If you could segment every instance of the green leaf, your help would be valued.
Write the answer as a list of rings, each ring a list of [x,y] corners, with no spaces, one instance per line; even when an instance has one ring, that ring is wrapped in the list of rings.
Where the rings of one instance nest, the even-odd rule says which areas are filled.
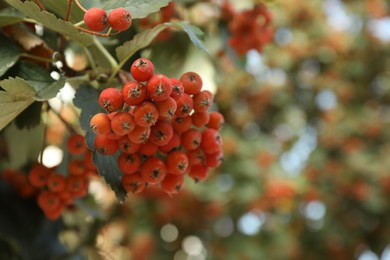
[[[5,135],[8,144],[8,160],[10,168],[18,169],[24,166],[29,162],[36,161],[41,150],[44,139],[44,124],[41,124],[29,130],[25,129],[18,129],[15,124],[11,124],[11,125],[4,129]]]
[[[21,51],[19,47],[17,46],[10,40],[2,34],[0,34],[0,43],[1,41],[0,48],[0,58],[1,56],[0,63],[0,77],[11,67],[16,63],[20,56],[21,55]]]
[[[16,126],[20,129],[30,129],[40,124],[41,122],[41,115],[43,102],[33,102],[28,108],[23,111],[15,118],[15,122]]]
[[[96,114],[104,111],[100,106],[98,101],[100,93],[95,89],[89,86],[81,85],[77,90],[74,97],[73,102],[74,105],[81,109],[80,119],[80,125],[86,132],[91,128],[89,123],[92,117]]]
[[[172,0],[119,0],[115,1],[110,1],[102,8],[104,9],[108,12],[116,8],[122,7],[128,10],[131,14],[133,18],[134,19],[143,18],[147,16],[149,14],[157,11],[163,7],[168,5]]]
[[[127,192],[123,187],[121,183],[121,179],[122,173],[118,166],[117,159],[119,155],[119,151],[116,155],[110,156],[103,155],[94,149],[94,140],[96,136],[92,131],[88,131],[86,135],[86,140],[87,146],[93,150],[92,160],[97,169],[98,169],[99,175],[103,177],[107,183],[115,193],[116,197],[120,202],[124,202],[127,196]]]
[[[160,32],[167,28],[174,28],[183,31],[187,33],[191,41],[199,48],[207,52],[208,52],[206,48],[203,44],[199,38],[202,34],[202,31],[200,29],[185,22],[172,22],[168,23],[161,24],[151,29],[145,30],[140,33],[135,35],[133,39],[124,43],[123,45],[116,48],[116,53],[118,58],[120,62],[124,61],[128,59],[138,51],[143,48],[147,47]]]
[[[59,1],[47,0],[40,0],[40,1],[46,9],[51,11],[56,14],[56,15],[62,19],[64,19],[66,14],[66,11],[68,7],[68,2],[64,0]],[[74,22],[74,23],[79,22],[83,20],[84,13],[83,12],[75,3],[75,1],[74,0],[71,9],[69,19],[69,21]]]
[[[55,15],[46,11],[42,11],[34,2],[28,1],[23,2],[19,0],[4,0],[9,4],[20,11],[25,15],[35,20],[40,23],[45,27],[68,37],[75,41],[84,46],[90,46],[93,42],[93,36],[82,32],[79,32],[73,24],[57,18]]]
[[[0,86],[5,90],[0,92],[0,131],[19,114],[31,104],[34,100],[35,90],[27,82],[20,78],[10,78],[0,82]]]
[[[64,85],[66,81],[64,77],[60,76],[58,80],[53,79],[49,73],[42,67],[38,65],[32,63],[26,62],[19,62],[14,68],[15,71],[13,76],[17,76],[24,79],[35,89],[36,93],[35,98],[37,101],[41,101],[50,99],[56,96],[59,91]]]
[[[2,27],[18,23],[24,20],[24,17],[14,9],[8,8],[6,8],[0,12],[0,27]]]

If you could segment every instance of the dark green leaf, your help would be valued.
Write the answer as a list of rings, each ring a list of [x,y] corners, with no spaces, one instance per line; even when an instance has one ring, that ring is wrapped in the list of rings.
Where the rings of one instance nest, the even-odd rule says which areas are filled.
[[[89,86],[83,85],[81,85],[77,90],[75,96],[73,100],[74,105],[81,109],[80,120],[80,126],[86,131],[88,131],[90,127],[89,128],[89,123],[92,117],[96,114],[100,112],[104,112],[104,111],[100,106],[98,102],[99,96],[99,92],[95,89]]]
[[[118,0],[116,1],[110,1],[105,5],[103,9],[107,11],[111,11],[113,9],[121,7],[126,8],[131,14],[134,19],[146,17],[149,14],[157,11],[163,7],[168,5],[172,0]]]
[[[0,12],[0,27],[2,27],[10,25],[21,22],[24,19],[23,16],[14,9],[8,8],[6,8]]]
[[[15,122],[16,126],[20,129],[25,129],[23,128],[29,129],[36,126],[41,122],[41,118],[42,102],[33,102],[28,108],[23,111],[15,118]]]
[[[21,51],[19,47],[6,37],[2,34],[0,34],[0,58],[1,56],[0,63],[0,77],[11,67],[16,63],[19,58],[21,54]]]
[[[88,131],[86,135],[86,142],[89,148],[93,149],[92,161],[97,168],[100,176],[104,178],[107,183],[115,193],[117,198],[120,202],[124,202],[127,196],[127,192],[123,187],[121,183],[121,179],[122,173],[119,168],[117,162],[118,154],[111,156],[107,156],[103,155],[94,149],[94,145],[93,143],[96,136],[92,131]]]
[[[191,41],[199,48],[207,52],[207,50],[198,37],[202,36],[202,32],[200,29],[185,22],[174,22],[168,23],[161,24],[151,29],[146,30],[138,34],[131,40],[126,42],[121,46],[116,49],[116,53],[119,60],[121,62],[130,58],[135,53],[139,50],[144,48],[148,46],[160,32],[167,28],[172,28],[184,31],[187,33]]]
[[[42,11],[35,3],[31,1],[27,1],[23,2],[19,0],[4,0],[9,4],[20,11],[25,15],[35,20],[40,23],[47,28],[57,32],[66,36],[84,46],[88,46],[93,43],[93,39],[92,35],[80,32],[76,28],[72,23],[59,19],[54,15],[46,11]]]
[[[40,2],[44,5],[46,9],[51,11],[56,14],[56,15],[62,19],[64,19],[66,14],[66,11],[68,7],[68,2],[63,0],[62,1],[44,0],[40,0]],[[83,20],[84,13],[83,12],[75,3],[75,1],[71,1],[73,2],[71,8],[69,19],[69,21],[75,23],[79,22]]]

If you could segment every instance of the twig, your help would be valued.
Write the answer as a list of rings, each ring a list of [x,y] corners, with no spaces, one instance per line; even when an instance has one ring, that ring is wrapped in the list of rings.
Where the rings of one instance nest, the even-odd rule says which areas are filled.
[[[75,1],[78,6],[83,12],[87,12],[87,10],[80,4],[78,0],[75,0]]]
[[[43,5],[39,0],[34,0],[35,3],[39,6],[42,11],[46,11],[46,9]]]

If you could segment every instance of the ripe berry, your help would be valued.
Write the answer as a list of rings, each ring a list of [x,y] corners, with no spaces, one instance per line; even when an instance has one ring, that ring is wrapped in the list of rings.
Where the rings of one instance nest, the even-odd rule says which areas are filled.
[[[174,132],[172,137],[170,141],[165,145],[161,146],[159,146],[159,150],[164,153],[167,153],[176,148],[180,146],[180,141],[181,143],[180,136],[178,133]]]
[[[206,129],[202,131],[201,144],[202,149],[206,152],[204,153],[215,153],[221,151],[222,139],[219,132],[213,129],[209,128]]]
[[[208,176],[208,172],[209,168],[206,166],[199,164],[195,165],[192,165],[190,170],[188,174],[191,178],[193,178],[195,182],[197,182],[205,180]]]
[[[202,80],[200,76],[197,73],[193,72],[186,72],[180,77],[180,81],[183,85],[184,89],[184,92],[191,95],[195,95],[199,93],[202,87]]]
[[[190,95],[186,94],[188,93],[184,93],[176,100],[177,104],[177,108],[175,112],[175,115],[182,117],[189,115],[192,112],[193,108],[193,100]]]
[[[148,141],[146,143],[142,144],[139,150],[139,152],[142,156],[146,156],[147,157],[152,156],[156,154],[159,148],[158,146],[150,141],[150,139],[148,139]]]
[[[81,135],[77,134],[74,134],[70,136],[67,141],[67,148],[70,154],[75,155],[79,155],[84,153],[87,149],[85,142],[85,138]]]
[[[141,144],[140,143],[136,143],[130,140],[128,136],[123,136],[122,138],[118,140],[118,144],[119,148],[122,152],[131,154],[137,152],[141,146]]]
[[[171,97],[169,97],[163,101],[155,103],[159,112],[159,117],[165,119],[171,119],[173,115],[174,115],[177,108],[177,105],[176,100]]]
[[[117,140],[109,139],[111,138],[101,135],[97,135],[94,142],[95,148],[98,151],[102,154],[105,155],[113,155],[118,149],[118,144]]]
[[[222,151],[220,151],[215,153],[209,154],[205,154],[205,162],[206,166],[214,168],[219,166],[222,163],[223,159],[223,155]]]
[[[139,154],[137,153],[131,154],[123,153],[119,155],[117,162],[120,169],[123,173],[124,174],[132,174],[139,170],[141,165],[141,158]]]
[[[187,151],[187,155],[189,160],[189,164],[191,165],[195,165],[200,164],[205,165],[205,158],[206,156],[204,151],[199,147],[200,148],[198,148],[194,150],[189,150]]]
[[[209,122],[207,123],[207,127],[210,128],[217,130],[217,131],[223,126],[224,122],[224,118],[222,114],[214,111],[209,113]]]
[[[181,134],[181,143],[183,147],[187,150],[194,150],[198,148],[200,146],[201,142],[201,132],[198,130],[194,128],[192,128],[187,131]]]
[[[150,98],[155,101],[162,101],[168,98],[170,95],[172,91],[172,84],[170,79],[164,75],[160,74],[156,74],[149,79],[146,86]]]
[[[209,109],[212,104],[213,100],[213,97],[211,92],[207,90],[204,90],[198,93],[199,94],[194,95],[193,100],[194,108],[195,112],[205,112]]]
[[[81,197],[85,195],[87,193],[88,189],[88,182],[85,176],[80,176],[70,175],[66,180],[66,190],[74,197]]]
[[[61,175],[57,173],[51,173],[48,177],[46,185],[47,185],[48,189],[54,192],[57,192],[62,191],[65,187],[65,178]]]
[[[122,96],[122,92],[115,88],[107,88],[102,91],[99,97],[99,103],[106,111],[111,112],[115,111],[122,107],[123,103]]]
[[[147,97],[147,92],[146,87],[143,83],[137,82],[128,82],[123,86],[122,91],[122,93],[123,99],[125,103],[133,106],[137,105],[143,102]]]
[[[145,183],[140,173],[134,173],[136,174],[127,175],[123,175],[121,181],[123,187],[126,191],[130,192],[137,193],[141,192],[144,188],[145,187]]]
[[[133,114],[134,114],[134,120],[137,125],[143,127],[149,127],[155,124],[159,116],[158,111],[156,107],[153,103],[146,101],[141,104],[135,107]]]
[[[121,136],[125,135],[132,131],[135,127],[135,123],[132,115],[126,112],[118,112],[112,117],[111,122],[111,126],[112,130],[116,135]]]
[[[135,60],[131,66],[130,70],[131,74],[135,80],[140,81],[147,81],[153,76],[154,72],[154,67],[153,63],[149,60],[144,58],[140,58],[136,60]]]
[[[72,159],[74,160],[70,160],[68,166],[68,170],[71,175],[83,175],[85,172],[85,164],[84,160],[80,159]]]
[[[150,184],[153,184],[161,182],[164,178],[166,174],[166,167],[164,163],[160,158],[155,157],[151,157],[147,159],[146,159],[142,165],[141,170],[141,175],[144,181]]]
[[[35,164],[31,169],[28,176],[30,183],[35,187],[36,187],[40,188],[45,186],[46,185],[47,177],[48,177],[50,173],[50,169],[46,168],[44,165],[40,164]]]
[[[188,157],[187,156],[184,152],[178,150],[169,153],[166,158],[166,165],[167,169],[170,174],[178,175],[182,175],[186,172],[189,165]]]
[[[103,9],[99,8],[91,8],[86,11],[86,12],[84,16],[84,22],[87,27],[91,30],[93,31],[100,32],[106,29],[107,25],[107,15],[105,11]]]
[[[115,30],[118,31],[124,31],[128,29],[131,26],[132,22],[132,17],[128,10],[124,8],[117,8],[113,10],[112,10],[108,16],[108,21],[109,25]]]
[[[208,123],[209,119],[209,113],[207,112],[196,112],[191,115],[192,123],[195,126],[200,128],[205,126]]]
[[[182,175],[178,175],[168,174],[161,183],[161,186],[162,190],[169,194],[169,195],[176,194],[182,189],[184,182],[184,178]]]
[[[148,139],[150,135],[151,131],[150,127],[146,127],[136,126],[128,135],[129,140],[137,144],[145,143]]]
[[[176,100],[184,93],[184,89],[183,85],[179,80],[175,78],[171,78],[172,87],[172,91],[170,96]]]
[[[173,128],[176,132],[181,133],[185,132],[190,129],[192,124],[192,120],[190,116],[181,117],[175,116],[171,122]]]
[[[58,195],[56,193],[48,191],[43,191],[38,195],[37,202],[38,204],[41,209],[45,211],[50,211],[56,209],[60,203],[60,199]]]
[[[168,143],[171,139],[173,135],[173,129],[171,124],[166,121],[159,121],[151,128],[151,132],[150,139],[153,144],[160,146],[168,144]]]
[[[93,132],[99,135],[106,135],[110,133],[111,131],[111,121],[107,114],[103,113],[98,113],[93,116],[90,121],[90,127]]]

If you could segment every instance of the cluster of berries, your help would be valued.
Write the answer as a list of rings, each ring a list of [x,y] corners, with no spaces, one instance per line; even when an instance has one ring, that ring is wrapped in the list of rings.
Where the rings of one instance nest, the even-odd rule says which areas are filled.
[[[85,24],[90,30],[98,32],[104,31],[108,25],[113,29],[119,32],[127,30],[131,26],[132,22],[132,17],[130,13],[127,9],[123,8],[118,8],[114,9],[107,15],[106,11],[100,8],[93,7],[89,9],[85,12],[84,19]]]
[[[261,52],[264,46],[265,45],[272,40],[273,35],[273,31],[271,28],[271,21],[272,19],[271,14],[264,5],[260,4],[251,10],[246,10],[239,13],[233,16],[233,19],[229,22],[228,26],[231,36],[229,40],[229,44],[234,48],[239,55],[244,55],[248,50],[255,49]]]
[[[91,152],[87,150],[83,136],[74,133],[67,141],[67,148],[71,155],[82,159],[71,159],[68,164],[68,176],[65,177],[57,172],[55,168],[49,168],[39,163],[35,163],[26,174],[24,172],[10,169],[5,169],[2,174],[3,179],[8,183],[23,197],[32,197],[36,196],[38,205],[43,211],[47,219],[54,220],[59,218],[65,208],[73,204],[73,199],[82,197],[86,195],[89,181],[88,177],[92,175],[97,175],[96,169],[92,162]]]
[[[223,157],[222,148],[222,140],[219,130],[224,122],[223,116],[217,112],[208,112],[213,100],[213,96],[211,92],[202,89],[202,79],[196,72],[188,72],[182,75],[180,79],[170,78],[162,74],[154,74],[154,65],[148,59],[139,58],[132,65],[130,71],[135,81],[126,82],[122,89],[108,88],[102,91],[99,98],[99,104],[109,113],[99,113],[94,115],[90,121],[91,130],[97,134],[94,143],[96,150],[104,155],[115,155],[119,149],[120,154],[117,160],[118,166],[122,173],[122,185],[128,191],[136,193],[141,192],[146,185],[160,184],[161,188],[169,194],[176,194],[181,188],[184,181],[184,175],[187,174],[196,181],[204,180],[208,175],[209,168],[219,166]]]

